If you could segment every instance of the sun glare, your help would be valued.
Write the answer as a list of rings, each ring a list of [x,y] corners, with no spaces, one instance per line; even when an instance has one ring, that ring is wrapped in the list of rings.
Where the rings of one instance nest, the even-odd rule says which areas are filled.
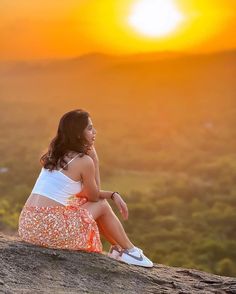
[[[178,26],[183,19],[183,16],[176,6],[172,0],[140,0],[135,3],[132,8],[131,13],[128,20],[130,25],[136,29],[140,33],[146,36],[151,37],[162,37],[174,31]]]

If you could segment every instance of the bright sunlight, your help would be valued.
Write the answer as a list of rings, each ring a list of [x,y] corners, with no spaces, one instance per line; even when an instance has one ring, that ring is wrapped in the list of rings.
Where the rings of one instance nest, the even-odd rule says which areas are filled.
[[[174,31],[178,26],[183,19],[183,16],[176,6],[172,0],[140,0],[133,5],[131,13],[129,17],[129,21],[130,25],[136,29],[140,33],[146,36],[151,37],[162,37]]]

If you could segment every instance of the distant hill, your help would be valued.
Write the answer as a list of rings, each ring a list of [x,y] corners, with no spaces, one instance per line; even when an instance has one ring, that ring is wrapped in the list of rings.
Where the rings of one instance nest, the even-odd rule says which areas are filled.
[[[116,65],[122,64],[128,66],[136,64],[139,65],[146,63],[148,67],[152,63],[151,69],[156,63],[166,64],[167,65],[170,60],[174,60],[178,63],[193,61],[193,63],[197,61],[208,62],[206,61],[213,63],[218,60],[236,62],[236,50],[232,50],[230,51],[225,51],[212,53],[198,54],[190,54],[178,52],[165,51],[163,52],[139,53],[138,54],[114,56],[100,53],[91,53],[68,59],[55,59],[28,61],[18,61],[0,62],[0,74],[7,74],[28,73],[33,71],[62,69],[60,70],[71,69],[82,71],[86,68],[90,67],[91,69],[104,67],[115,64]]]
[[[224,108],[234,112],[236,87],[235,79],[236,73],[236,50],[215,53],[188,55],[180,53],[162,52],[120,56],[112,56],[96,53],[65,60],[52,60],[33,62],[5,63],[0,65],[0,72],[3,88],[3,94],[0,99],[4,98],[4,92],[13,99],[43,101],[54,100],[61,101],[65,100],[73,102],[78,101],[92,105],[96,102],[97,109],[105,109],[125,107],[128,111],[132,110],[135,114],[145,111],[150,112],[151,117],[157,115],[179,120],[186,116],[202,117],[212,119],[217,115],[223,116]]]

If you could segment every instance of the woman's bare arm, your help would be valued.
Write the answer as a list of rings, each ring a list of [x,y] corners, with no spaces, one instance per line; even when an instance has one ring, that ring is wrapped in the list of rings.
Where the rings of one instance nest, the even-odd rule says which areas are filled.
[[[99,161],[97,153],[94,145],[91,145],[89,149],[88,154],[92,159],[94,164],[95,170],[95,180],[98,188],[100,191],[101,187],[100,175],[99,166]]]
[[[91,179],[91,173],[90,176],[90,180],[94,180],[94,184],[92,186],[96,184],[96,189],[98,189],[97,194],[97,198],[92,200],[96,202],[100,199],[111,199],[111,194],[112,196],[113,191],[108,191],[100,190],[100,181],[99,162],[98,157],[95,150],[94,145],[93,147],[90,154],[88,154],[93,160],[93,164],[91,167],[93,166],[94,167],[90,170],[93,170],[92,174],[93,174]],[[114,202],[118,208],[120,212],[125,220],[128,219],[128,209],[126,204],[122,198],[119,194],[115,193],[113,198]]]
[[[95,171],[95,180],[99,190],[101,189],[100,173],[99,168],[99,160],[92,160],[94,161]]]
[[[109,191],[101,190],[100,172],[99,169],[99,161],[97,153],[94,145],[93,144],[90,148],[88,155],[92,158],[94,164],[95,170],[95,181],[97,185],[99,192],[99,198],[104,199],[110,199],[113,192],[114,191]]]
[[[93,160],[95,168],[95,180],[99,190],[99,198],[104,199],[110,199],[111,195],[113,192],[114,191],[109,191],[101,190],[100,172],[99,167],[99,160],[94,158],[93,159]]]

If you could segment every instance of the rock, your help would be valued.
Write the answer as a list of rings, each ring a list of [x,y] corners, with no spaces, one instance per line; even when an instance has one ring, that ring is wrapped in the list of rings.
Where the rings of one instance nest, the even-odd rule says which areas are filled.
[[[196,293],[200,294],[215,293],[219,294],[224,293],[236,293],[236,278],[220,276],[192,269],[187,269],[167,266],[160,264],[155,264],[153,268],[146,268],[129,265],[112,259],[103,254],[95,253],[90,253],[83,251],[75,251],[51,249],[30,244],[22,241],[17,237],[0,234],[0,293],[74,293],[112,293],[116,294],[121,293],[146,293],[172,293],[185,294]]]

